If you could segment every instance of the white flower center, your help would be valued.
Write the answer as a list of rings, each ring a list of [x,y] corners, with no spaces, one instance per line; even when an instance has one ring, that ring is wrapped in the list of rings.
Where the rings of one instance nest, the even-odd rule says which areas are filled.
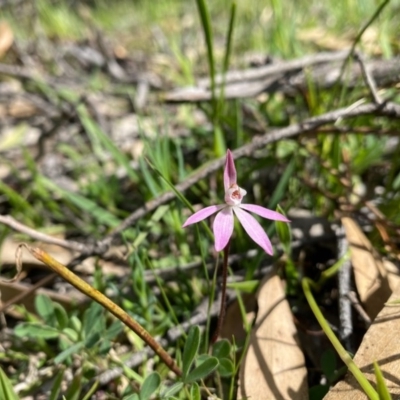
[[[240,188],[237,184],[233,184],[225,193],[225,201],[228,205],[233,206],[239,205],[246,194],[247,193],[244,189]]]

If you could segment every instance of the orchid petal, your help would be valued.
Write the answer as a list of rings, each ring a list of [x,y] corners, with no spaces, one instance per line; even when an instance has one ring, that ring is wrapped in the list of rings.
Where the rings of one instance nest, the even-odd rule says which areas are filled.
[[[261,247],[265,250],[268,255],[273,255],[272,245],[267,235],[261,226],[255,218],[251,215],[245,211],[238,207],[233,207],[235,213],[243,227],[249,236]]]
[[[236,180],[237,178],[235,166],[232,154],[230,150],[228,149],[227,151],[225,167],[224,172],[224,184],[225,192],[234,184],[236,184]]]
[[[204,208],[198,211],[189,217],[183,225],[182,227],[185,227],[194,223],[200,222],[226,206],[225,204],[221,205],[215,205]]]
[[[266,208],[258,205],[250,204],[240,204],[239,207],[243,209],[254,213],[262,217],[270,220],[274,220],[286,222],[290,222],[290,220],[288,219],[282,214]]]
[[[215,238],[215,247],[216,251],[220,251],[224,249],[228,243],[231,236],[233,232],[234,224],[234,218],[232,210],[232,207],[226,207],[220,211],[216,216],[214,220],[213,227],[214,234]]]

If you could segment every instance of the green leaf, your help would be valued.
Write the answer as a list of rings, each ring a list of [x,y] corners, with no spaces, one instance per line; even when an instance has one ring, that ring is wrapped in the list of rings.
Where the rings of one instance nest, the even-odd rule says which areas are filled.
[[[168,388],[162,393],[161,398],[167,398],[171,397],[180,391],[183,387],[183,382],[178,382]]]
[[[123,325],[119,320],[115,320],[109,327],[106,331],[103,337],[105,340],[114,340],[123,330]]]
[[[323,399],[328,392],[329,392],[330,386],[331,385],[316,385],[318,386],[314,386],[309,389],[309,400],[318,400]]]
[[[200,330],[198,326],[192,326],[189,331],[184,348],[182,360],[182,375],[184,379],[188,376],[189,371],[191,367],[200,345]]]
[[[55,328],[45,325],[37,323],[22,323],[17,326],[14,330],[15,335],[19,337],[26,337],[34,339],[40,338],[45,339],[53,339],[59,337],[60,331]]]
[[[218,367],[219,363],[217,358],[213,357],[209,357],[200,365],[193,370],[184,380],[186,383],[198,381],[204,378],[210,374]]]
[[[227,358],[221,358],[223,359],[219,359],[219,363],[218,370],[219,374],[223,377],[228,377],[233,375],[234,373],[234,366],[231,360]]]
[[[379,395],[379,399],[382,400],[391,400],[392,398],[388,389],[387,385],[386,385],[384,377],[376,361],[373,362],[375,374],[377,382],[377,390]]]
[[[77,332],[80,332],[82,329],[82,323],[80,319],[74,315],[70,318],[69,324],[71,328],[72,329]]]
[[[93,333],[88,335],[84,342],[84,346],[88,349],[90,349],[94,347],[100,340],[102,337],[100,333],[99,332],[95,332]]]
[[[18,396],[16,395],[14,391],[11,383],[4,372],[0,366],[0,399],[9,400],[19,400]]]
[[[217,342],[213,345],[212,351],[212,355],[218,359],[225,358],[229,357],[231,350],[231,346],[228,340],[224,339]]]
[[[96,333],[104,334],[105,326],[105,319],[104,310],[102,306],[96,302],[92,302],[89,308],[85,312],[83,319],[83,331],[86,338]]]
[[[64,395],[65,399],[72,400],[78,400],[81,398],[80,396],[82,388],[81,383],[82,376],[80,375],[76,375],[73,379],[71,383],[68,387],[68,389]]]
[[[324,351],[321,357],[321,367],[322,371],[330,383],[331,383],[336,375],[335,373],[336,367],[336,356],[335,352],[331,349],[326,349],[328,350]]]
[[[58,327],[59,329],[63,329],[67,327],[68,326],[69,318],[67,313],[63,306],[58,303],[53,303],[54,309],[54,314],[57,321]]]
[[[132,393],[134,394],[131,394],[127,396],[126,396],[121,400],[140,400],[139,395],[136,393]]]
[[[82,342],[78,342],[65,350],[59,354],[54,358],[54,363],[57,364],[61,363],[64,361],[73,354],[77,352],[82,348],[84,347],[84,343]]]
[[[57,374],[54,380],[49,398],[49,400],[56,400],[60,397],[59,396],[61,390],[61,386],[63,381],[64,373],[64,369],[61,369]]]
[[[40,317],[49,325],[54,325],[55,319],[54,310],[54,306],[53,302],[49,299],[49,297],[42,294],[40,294],[35,297],[35,308]]]
[[[69,339],[74,342],[78,341],[79,337],[79,333],[75,330],[71,328],[67,327],[68,328],[64,328],[62,331],[67,337]]]
[[[190,392],[190,399],[193,400],[201,400],[201,394],[199,386],[196,382],[194,382],[191,387]]]
[[[146,378],[142,385],[140,392],[140,400],[148,400],[153,393],[157,390],[161,382],[161,380],[160,376],[157,372],[153,372],[148,376]]]
[[[108,340],[105,340],[103,339],[98,349],[98,353],[100,356],[103,355],[107,355],[112,347],[112,343]]]

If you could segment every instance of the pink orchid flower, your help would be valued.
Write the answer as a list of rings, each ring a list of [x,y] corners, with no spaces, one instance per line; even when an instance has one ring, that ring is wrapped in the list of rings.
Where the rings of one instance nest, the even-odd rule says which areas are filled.
[[[246,191],[238,186],[236,181],[237,177],[233,157],[231,151],[227,150],[226,160],[224,172],[225,204],[219,205],[213,205],[202,209],[195,213],[186,220],[183,227],[199,222],[217,212],[213,225],[213,230],[215,238],[215,247],[216,251],[220,251],[224,249],[228,243],[232,235],[234,226],[234,213],[249,236],[262,248],[271,256],[273,253],[272,245],[267,235],[259,223],[248,211],[252,212],[264,218],[277,221],[290,222],[284,215],[264,207],[252,204],[242,204],[242,199],[246,195]]]

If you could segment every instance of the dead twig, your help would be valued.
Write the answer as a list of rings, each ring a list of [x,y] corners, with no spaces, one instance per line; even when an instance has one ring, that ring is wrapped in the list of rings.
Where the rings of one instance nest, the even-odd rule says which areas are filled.
[[[307,90],[311,79],[317,87],[328,88],[340,84],[350,88],[356,85],[360,77],[365,76],[361,66],[355,64],[350,66],[345,78],[342,71],[347,52],[339,52],[329,56],[322,52],[321,58],[308,58],[270,65],[264,67],[241,71],[234,71],[227,74],[227,82],[224,93],[226,99],[254,97],[263,92],[272,93],[277,92],[292,93],[297,90]],[[397,83],[400,79],[400,71],[399,58],[388,60],[368,60],[364,65],[371,79],[381,86]],[[212,96],[208,81],[203,79],[194,87],[185,87],[172,90],[163,94],[162,99],[168,102],[193,102],[210,101]]]
[[[228,71],[226,75],[225,82],[227,84],[237,82],[256,80],[295,71],[317,64],[330,63],[337,61],[342,61],[348,56],[348,50],[335,52],[322,52],[314,55],[310,55],[294,60],[274,63],[266,66],[244,70]],[[198,81],[198,86],[206,88],[210,87],[210,80],[208,79],[202,79]],[[223,75],[216,75],[216,85],[222,84],[223,80]]]
[[[373,100],[377,105],[382,104],[382,100],[379,95],[377,91],[377,89],[374,78],[373,77],[370,72],[369,68],[366,64],[363,56],[361,53],[357,52],[355,55],[355,59],[357,60],[359,64],[366,84],[369,89],[370,92]]]
[[[85,251],[86,245],[78,242],[61,239],[45,234],[27,226],[19,222],[9,215],[0,215],[0,222],[18,232],[25,234],[34,239],[46,243],[56,245],[61,247],[79,252]]]
[[[4,303],[0,304],[0,314],[2,313],[11,306],[20,302],[28,296],[33,293],[37,290],[49,284],[57,277],[57,273],[51,273],[33,285],[27,290],[20,293],[19,294],[8,301]]]
[[[351,303],[354,308],[358,313],[363,320],[367,329],[370,326],[372,321],[360,303],[355,292],[354,291],[350,291],[346,294],[349,299]]]

